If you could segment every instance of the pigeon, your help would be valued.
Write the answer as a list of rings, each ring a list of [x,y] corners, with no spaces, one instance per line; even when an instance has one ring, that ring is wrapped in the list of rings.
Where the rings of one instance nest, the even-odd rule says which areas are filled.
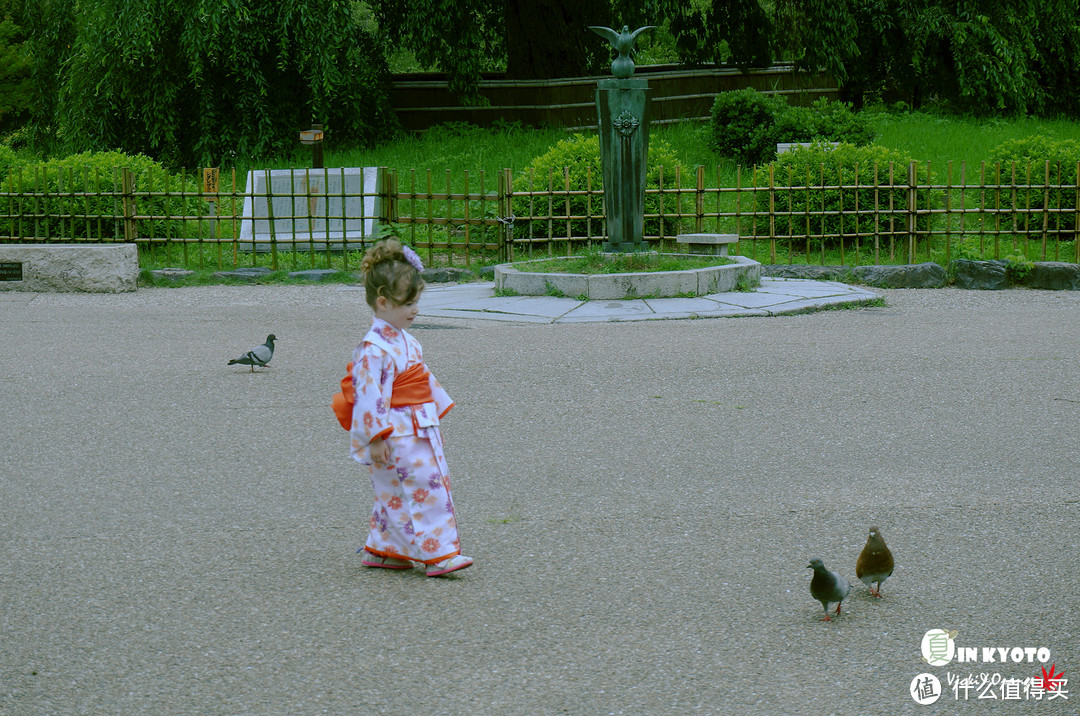
[[[828,610],[828,605],[833,602],[837,602],[836,616],[840,615],[842,600],[848,596],[850,589],[850,584],[845,578],[836,572],[826,569],[821,559],[813,559],[807,567],[815,570],[810,585],[810,591],[813,597],[822,603],[825,613],[823,621],[830,621]]]
[[[892,574],[894,567],[894,561],[893,556],[882,537],[877,526],[871,526],[866,544],[857,558],[856,569],[856,575],[870,590],[871,596],[881,599],[880,588],[882,583]],[[876,581],[877,587],[872,586]]]
[[[233,359],[228,362],[228,365],[239,364],[251,366],[251,373],[256,366],[266,366],[273,356],[274,350],[275,335],[270,334],[264,344],[260,345],[238,358]]]

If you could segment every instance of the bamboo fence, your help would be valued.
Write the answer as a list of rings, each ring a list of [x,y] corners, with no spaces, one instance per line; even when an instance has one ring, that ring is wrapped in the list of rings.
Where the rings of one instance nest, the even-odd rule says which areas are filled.
[[[257,193],[234,171],[220,173],[218,181],[203,182],[204,170],[168,175],[117,168],[108,173],[100,170],[12,173],[0,185],[0,242],[134,242],[149,254],[160,251],[173,262],[189,268],[221,268],[261,262],[334,266],[347,271],[358,267],[357,253],[390,232],[420,250],[430,264],[488,264],[527,256],[565,254],[605,239],[604,196],[599,176],[569,168],[543,176],[497,172],[441,173],[378,169],[373,189],[347,189],[343,178],[336,193],[312,191],[313,178],[328,177],[341,169],[292,170],[290,186]],[[1046,163],[932,167],[928,164],[857,166],[838,172],[825,167],[801,177],[779,172],[771,165],[724,174],[719,167],[664,173],[646,189],[645,239],[662,251],[676,251],[675,236],[681,233],[737,233],[737,252],[765,263],[912,263],[976,257],[1033,261],[1050,260],[1080,263],[1080,167]],[[366,234],[347,236],[339,227],[355,218],[375,221]],[[271,227],[267,235],[253,232],[259,218]]]

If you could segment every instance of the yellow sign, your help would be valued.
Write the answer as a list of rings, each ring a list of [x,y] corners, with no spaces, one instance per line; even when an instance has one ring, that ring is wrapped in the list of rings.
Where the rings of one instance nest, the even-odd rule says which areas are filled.
[[[219,168],[203,168],[202,181],[203,193],[208,194],[216,194],[219,190]],[[217,196],[208,196],[204,198],[208,201],[215,201]]]

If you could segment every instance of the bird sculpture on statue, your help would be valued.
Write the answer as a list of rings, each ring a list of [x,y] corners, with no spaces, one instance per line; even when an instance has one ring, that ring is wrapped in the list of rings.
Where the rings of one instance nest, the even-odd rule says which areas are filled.
[[[277,337],[273,334],[269,334],[265,343],[256,347],[239,357],[229,361],[228,365],[238,364],[250,366],[253,373],[256,366],[262,367],[267,365],[273,356],[274,352],[274,343]]]
[[[815,570],[810,585],[811,595],[822,604],[825,611],[824,621],[831,621],[827,608],[830,603],[837,603],[835,615],[840,616],[842,600],[847,597],[850,591],[850,584],[845,578],[836,572],[827,569],[821,559],[813,559],[807,567]]]
[[[856,565],[856,576],[867,585],[873,597],[881,598],[880,589],[883,582],[892,574],[894,567],[894,558],[876,526],[870,526],[867,542],[858,557]],[[876,581],[877,587],[872,586]]]
[[[630,56],[636,39],[639,34],[646,30],[655,28],[655,26],[643,26],[630,33],[627,25],[624,25],[620,33],[611,28],[602,26],[589,26],[590,30],[608,40],[614,49],[618,52],[618,57],[612,62],[612,73],[616,78],[625,79],[633,76],[634,64]]]

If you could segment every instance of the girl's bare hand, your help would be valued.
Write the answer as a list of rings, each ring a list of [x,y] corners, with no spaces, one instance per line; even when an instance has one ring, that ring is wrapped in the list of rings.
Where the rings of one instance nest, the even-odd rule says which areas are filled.
[[[374,465],[379,468],[383,468],[390,464],[392,455],[389,443],[382,439],[378,439],[371,442],[370,447],[371,458]]]

